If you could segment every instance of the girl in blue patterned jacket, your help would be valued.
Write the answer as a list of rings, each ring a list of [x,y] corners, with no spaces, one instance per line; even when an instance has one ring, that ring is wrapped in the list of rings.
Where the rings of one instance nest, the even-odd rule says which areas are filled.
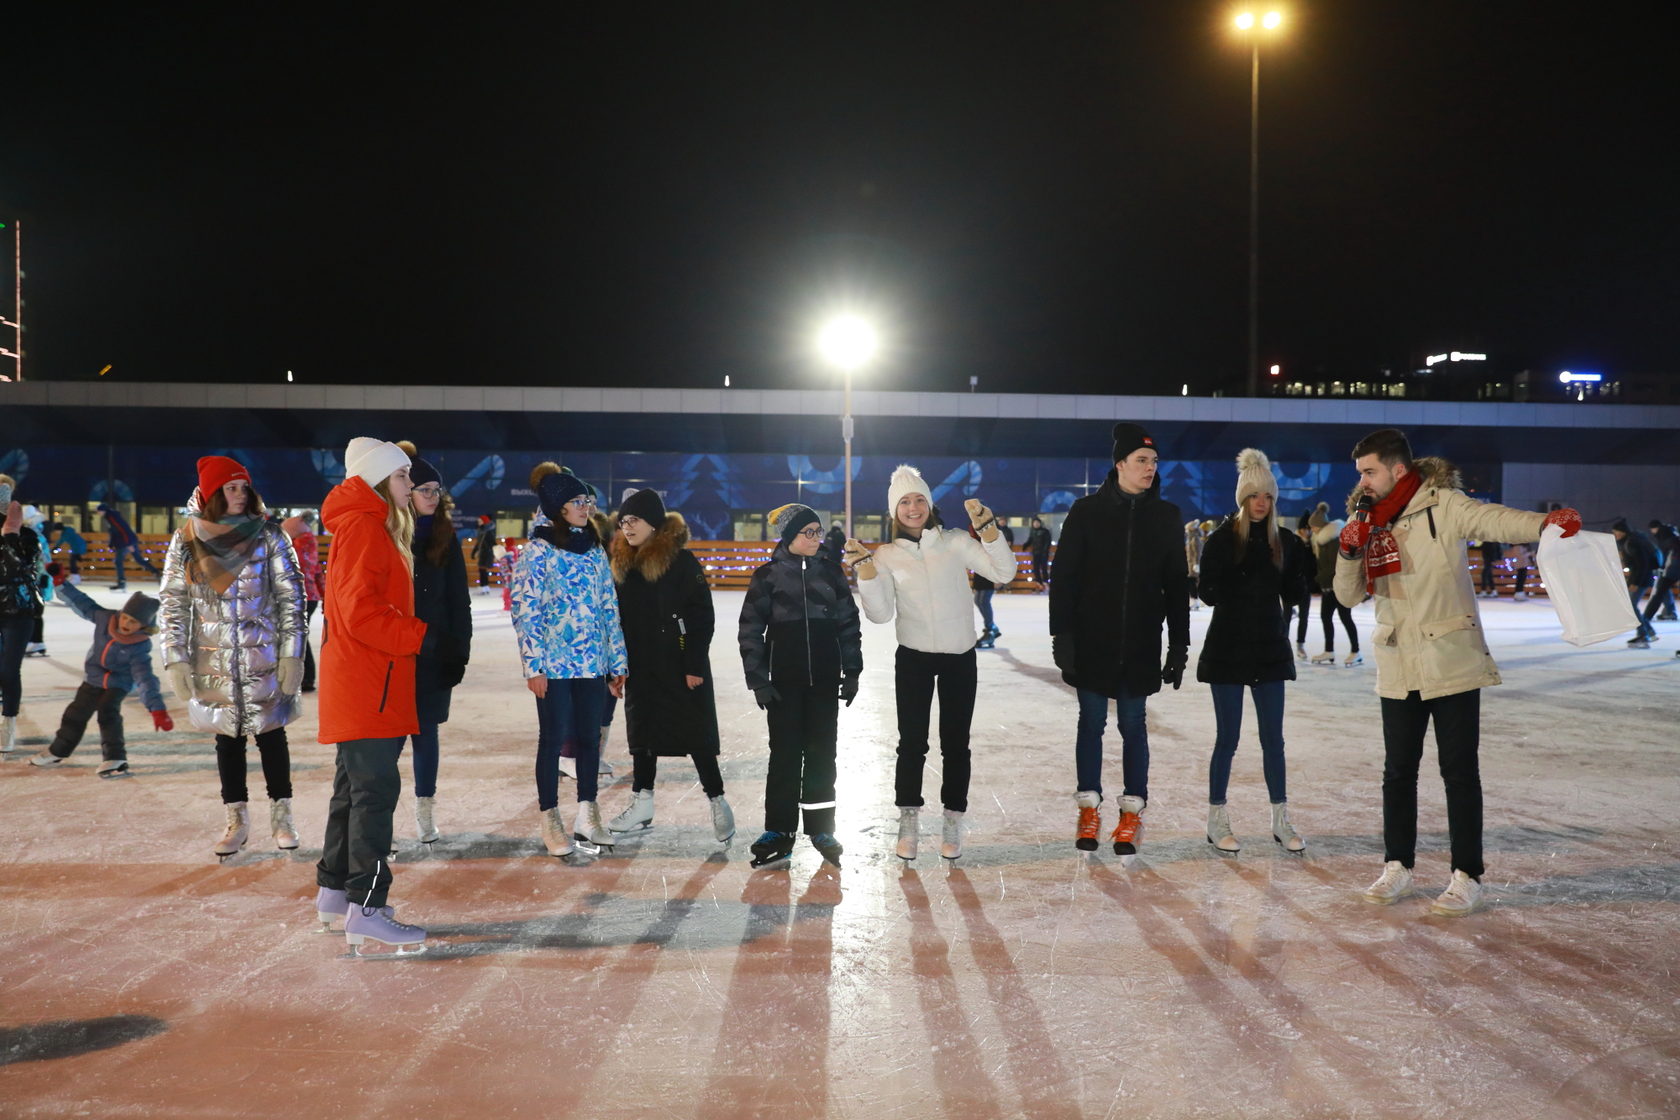
[[[536,488],[541,509],[551,524],[537,528],[515,564],[511,586],[511,608],[524,674],[539,707],[539,740],[535,772],[544,843],[551,854],[567,858],[577,850],[574,838],[588,854],[612,846],[613,836],[603,825],[596,800],[601,721],[607,693],[621,697],[628,666],[615,586],[608,561],[589,516],[594,503],[586,484],[567,472],[544,477]],[[568,737],[576,742],[578,809],[574,829],[568,835],[558,807],[560,747]]]

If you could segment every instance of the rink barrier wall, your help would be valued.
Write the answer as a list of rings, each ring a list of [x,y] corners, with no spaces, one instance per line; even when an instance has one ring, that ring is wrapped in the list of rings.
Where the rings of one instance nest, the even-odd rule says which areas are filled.
[[[769,560],[776,546],[774,542],[718,540],[689,541],[687,547],[699,559],[711,587],[716,590],[745,590],[755,569]],[[115,570],[110,544],[89,542],[88,550],[81,558],[80,569],[85,578],[114,578]],[[1040,586],[1032,580],[1031,552],[1016,548],[1017,578],[999,592],[1036,593]],[[142,552],[152,564],[161,568],[171,534],[139,534]],[[1514,594],[1515,575],[1505,560],[1496,567],[1494,586],[1503,597]],[[478,570],[472,541],[463,541],[461,545],[470,584],[477,585]],[[1524,590],[1531,595],[1545,596],[1545,588],[1537,570],[1531,565]],[[321,534],[317,539],[323,572],[330,556],[331,536]],[[1467,568],[1478,582],[1483,562],[1473,552]],[[490,584],[500,587],[504,582],[501,566],[493,565],[490,570]],[[882,546],[878,543],[861,542],[872,551]],[[124,564],[144,573],[131,559]],[[58,549],[54,558],[63,560],[65,552]],[[1056,549],[1052,545],[1051,558],[1053,563]]]

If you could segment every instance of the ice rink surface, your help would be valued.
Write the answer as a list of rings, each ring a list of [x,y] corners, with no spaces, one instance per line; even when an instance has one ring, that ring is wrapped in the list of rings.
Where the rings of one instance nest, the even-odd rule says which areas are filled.
[[[499,598],[476,598],[474,658],[443,731],[436,845],[416,844],[406,758],[392,899],[399,917],[430,928],[430,952],[404,960],[348,958],[343,937],[313,934],[314,871],[332,778],[332,749],[315,743],[314,696],[291,734],[300,852],[275,851],[252,750],[253,843],[223,865],[210,852],[223,826],[211,735],[190,729],[174,696],[175,732],[158,734],[134,698],[125,707],[133,777],[99,780],[97,730],[56,770],[30,767],[79,681],[91,628],[58,604],[48,607],[48,658],[26,661],[20,750],[0,763],[0,1117],[824,1117],[869,1119],[1016,1117],[1525,1117],[1680,1117],[1680,777],[1680,626],[1661,623],[1655,648],[1567,647],[1545,601],[1480,605],[1505,685],[1486,691],[1481,712],[1489,907],[1465,919],[1431,917],[1427,902],[1448,880],[1444,799],[1430,744],[1420,789],[1419,896],[1384,909],[1359,897],[1381,867],[1381,740],[1373,667],[1303,667],[1286,695],[1290,804],[1307,853],[1291,857],[1273,843],[1250,706],[1229,800],[1241,855],[1219,857],[1203,839],[1213,714],[1205,685],[1151,698],[1152,788],[1141,855],[1126,867],[1105,842],[1120,784],[1117,735],[1110,730],[1104,845],[1090,857],[1074,851],[1073,695],[1050,664],[1044,597],[998,596],[999,648],[981,652],[968,853],[952,867],[938,858],[938,754],[930,756],[921,858],[908,868],[894,857],[892,628],[864,624],[866,670],[857,704],[841,713],[838,873],[802,841],[789,870],[750,871],[745,848],[761,827],[766,725],[744,687],[733,635],[740,594],[720,593],[714,645],[725,782],[740,825],[731,848],[713,842],[706,802],[686,760],[662,763],[654,831],[578,868],[543,853],[532,776],[536,720]],[[609,819],[630,797],[622,716],[606,750],[620,775],[599,797]],[[1210,611],[1193,613],[1193,663]],[[1323,648],[1316,616],[1307,648]],[[87,588],[112,607],[124,596]]]

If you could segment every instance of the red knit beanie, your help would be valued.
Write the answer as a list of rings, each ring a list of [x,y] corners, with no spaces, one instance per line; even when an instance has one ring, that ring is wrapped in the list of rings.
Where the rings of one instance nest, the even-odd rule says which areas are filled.
[[[210,496],[230,481],[244,479],[249,485],[251,481],[250,474],[244,466],[230,457],[213,455],[200,458],[197,463],[199,492],[204,500],[209,500]]]

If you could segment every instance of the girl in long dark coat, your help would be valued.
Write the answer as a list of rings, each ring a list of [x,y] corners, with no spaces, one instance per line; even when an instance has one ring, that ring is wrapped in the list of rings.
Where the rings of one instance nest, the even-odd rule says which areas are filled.
[[[1209,767],[1210,806],[1206,838],[1221,852],[1234,853],[1241,847],[1231,828],[1225,802],[1231,767],[1240,735],[1245,690],[1253,695],[1263,756],[1263,771],[1271,803],[1273,837],[1288,851],[1299,852],[1305,846],[1288,817],[1283,729],[1284,682],[1297,677],[1281,603],[1298,601],[1310,561],[1303,545],[1292,532],[1280,529],[1276,515],[1277,485],[1266,456],[1256,449],[1245,449],[1238,457],[1237,512],[1208,537],[1202,553],[1199,594],[1214,609],[1197,667],[1196,680],[1210,684],[1216,719],[1215,745]]]
[[[735,832],[733,813],[726,800],[718,763],[719,739],[709,648],[715,627],[710,587],[698,559],[684,547],[690,535],[681,514],[667,512],[658,493],[644,488],[627,498],[620,509],[618,534],[612,540],[610,555],[629,663],[624,699],[629,747],[633,764],[632,803],[608,824],[615,834],[650,829],[654,819],[654,788],[658,757],[691,756],[710,805],[715,837],[726,844]]]
[[[411,738],[416,822],[419,841],[430,844],[439,838],[434,815],[439,756],[439,727],[448,721],[452,689],[460,683],[469,660],[472,631],[471,609],[464,557],[453,526],[452,504],[435,466],[417,457],[411,466],[412,508],[416,516],[413,550],[416,616],[427,624],[427,633],[436,636],[432,650],[420,653],[416,665],[418,733]]]

